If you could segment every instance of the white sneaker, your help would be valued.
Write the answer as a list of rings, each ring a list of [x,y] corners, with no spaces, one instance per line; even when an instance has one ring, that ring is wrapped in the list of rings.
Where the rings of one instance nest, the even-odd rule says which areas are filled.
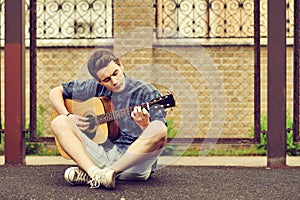
[[[101,186],[102,186],[108,189],[114,189],[115,187],[116,172],[113,170],[108,168],[104,168],[104,169],[95,170],[92,177],[90,181],[88,181],[88,184],[90,184],[91,188],[97,188]]]
[[[64,176],[65,180],[72,185],[88,185],[91,179],[87,173],[83,170],[78,167],[70,167],[65,171]]]

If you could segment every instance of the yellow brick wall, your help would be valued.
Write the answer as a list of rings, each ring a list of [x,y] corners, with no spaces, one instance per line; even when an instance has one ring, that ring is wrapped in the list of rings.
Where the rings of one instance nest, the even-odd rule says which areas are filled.
[[[124,1],[120,0],[116,0],[115,2],[114,0],[114,32],[116,36],[119,33],[125,32],[141,27],[155,27],[154,20],[155,18],[153,4],[154,2],[151,0],[128,0]]]
[[[219,46],[205,48],[216,66],[220,75],[224,87],[226,104],[224,126],[221,137],[247,137],[250,129],[253,125],[254,97],[253,89],[254,87],[253,76],[254,72],[253,65],[253,47],[237,46],[220,47]],[[187,80],[188,85],[192,91],[197,97],[199,109],[200,120],[197,128],[192,131],[192,135],[196,137],[202,137],[206,135],[211,122],[212,107],[210,93],[207,84],[198,70],[186,60],[165,49],[153,48],[151,52],[147,49],[134,51],[122,56],[121,59],[127,71],[136,78],[140,78],[141,70],[140,66],[147,66],[143,68],[149,76],[155,77],[148,80],[159,80],[163,82],[164,79],[171,80],[172,87],[167,87],[160,83],[152,82],[155,85],[164,93],[168,91],[173,92],[178,100],[181,91],[186,89],[182,82],[178,82],[178,75]],[[38,89],[38,101],[37,105],[41,105],[47,109],[45,126],[50,123],[50,118],[51,108],[48,96],[50,89],[58,85],[62,82],[83,77],[78,75],[93,48],[80,49],[82,50],[66,48],[42,48],[38,50],[38,78],[37,83]],[[262,46],[261,53],[261,111],[267,113],[267,48]],[[287,53],[287,106],[288,110],[292,115],[293,107],[293,60],[292,48],[289,47]],[[177,126],[182,127],[181,120],[186,116],[182,116],[183,106],[179,105],[168,113],[168,117],[174,120]],[[29,65],[28,56],[26,56],[26,117],[28,120],[29,112]],[[4,71],[2,62],[1,69],[1,86],[2,98],[4,97]],[[168,78],[168,72],[173,70],[178,72],[172,79]],[[1,115],[3,120],[4,114],[4,100],[2,99],[1,104]],[[157,67],[161,67],[161,72]]]

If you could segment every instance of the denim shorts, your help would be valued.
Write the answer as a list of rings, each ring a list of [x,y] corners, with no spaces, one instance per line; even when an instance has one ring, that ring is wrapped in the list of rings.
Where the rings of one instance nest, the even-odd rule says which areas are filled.
[[[110,144],[108,145],[98,144],[93,141],[80,131],[79,130],[79,134],[88,154],[90,158],[99,168],[103,168],[111,165],[120,158],[123,154],[118,149],[116,145]],[[117,179],[122,180],[147,180],[150,176],[153,171],[153,165],[156,165],[157,157],[146,160],[122,172],[117,175]]]

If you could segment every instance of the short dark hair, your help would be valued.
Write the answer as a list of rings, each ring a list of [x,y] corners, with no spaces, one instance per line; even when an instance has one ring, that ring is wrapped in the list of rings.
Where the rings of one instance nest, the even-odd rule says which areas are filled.
[[[117,64],[120,65],[120,62],[118,58],[114,55],[112,51],[105,49],[99,49],[95,51],[94,52],[91,56],[88,62],[88,70],[91,75],[97,80],[98,80],[98,78],[96,74],[99,70],[109,65],[110,62],[113,61]]]

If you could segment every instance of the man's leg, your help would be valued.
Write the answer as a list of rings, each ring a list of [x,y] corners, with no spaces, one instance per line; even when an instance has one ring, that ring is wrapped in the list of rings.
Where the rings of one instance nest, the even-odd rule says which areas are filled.
[[[114,170],[118,173],[122,172],[126,170],[139,164],[143,163],[148,160],[153,160],[158,157],[166,143],[167,135],[167,128],[163,122],[157,120],[152,122],[151,122],[149,126],[144,130],[142,134],[127,150],[121,157],[121,158],[111,165],[110,168]]]
[[[91,187],[96,188],[100,187],[100,185],[110,189],[114,189],[115,185],[115,171],[108,168],[101,169],[97,167],[90,157],[86,149],[89,148],[90,151],[101,154],[100,147],[96,144],[87,138],[76,126],[73,121],[66,116],[60,115],[53,120],[51,125],[57,140],[60,143],[62,147],[81,168],[69,168],[65,173],[65,178],[69,183],[74,184],[78,182],[85,184],[90,184]],[[105,152],[103,148],[102,154],[105,158]],[[86,172],[90,176],[88,177],[86,176]]]
[[[157,157],[154,157],[136,165],[135,166],[125,170],[117,175],[117,179],[122,180],[137,181],[141,181],[148,180],[153,172],[153,165],[156,165]]]
[[[52,125],[53,132],[56,138],[62,147],[81,168],[87,172],[91,167],[95,165],[89,157],[78,133],[78,129],[73,121],[67,117],[63,115],[61,115],[53,119],[51,126]]]

